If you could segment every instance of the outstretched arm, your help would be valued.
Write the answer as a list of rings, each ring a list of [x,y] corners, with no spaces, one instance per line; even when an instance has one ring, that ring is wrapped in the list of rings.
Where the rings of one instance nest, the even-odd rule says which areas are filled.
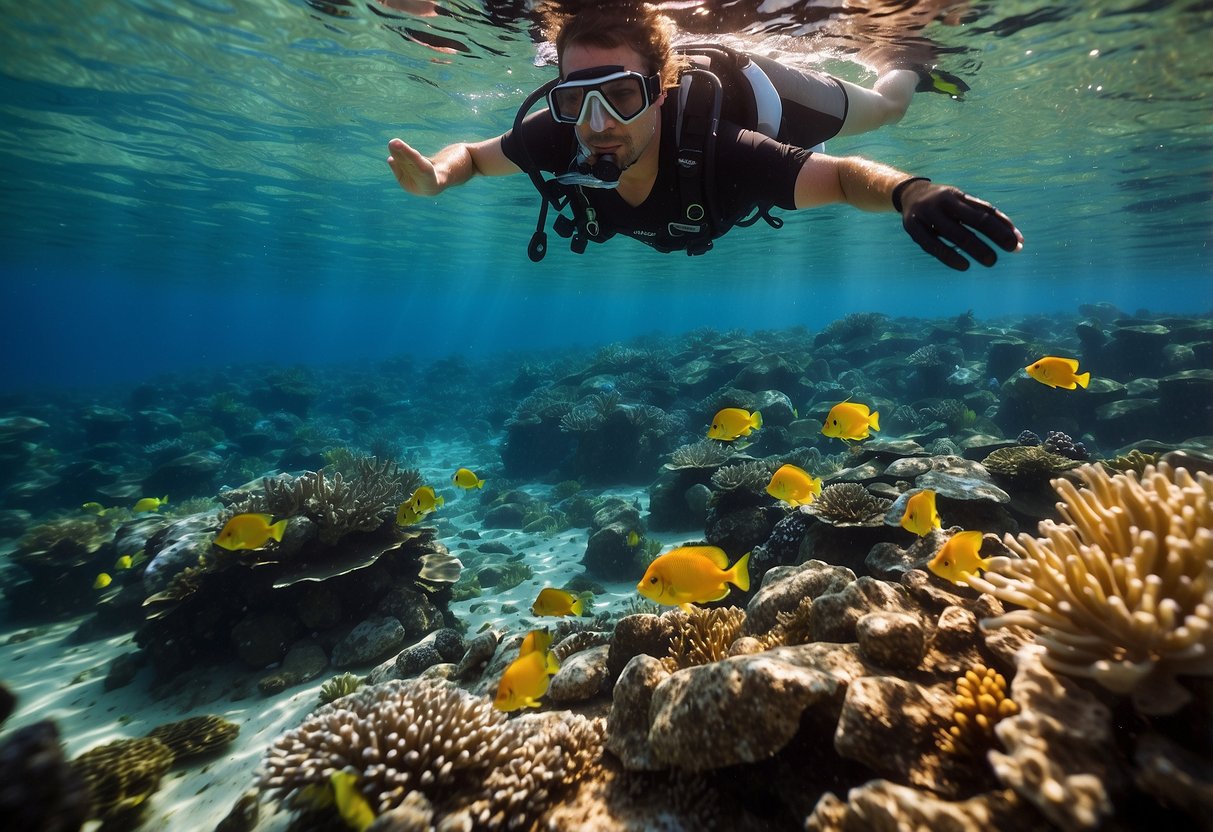
[[[901,211],[904,229],[926,251],[953,269],[964,270],[970,266],[965,254],[987,267],[996,263],[997,255],[974,231],[979,232],[1005,251],[1019,251],[1024,238],[1009,218],[989,203],[949,186],[937,185],[882,164],[856,157],[833,157],[816,152],[806,160],[796,180],[795,203],[798,209],[825,204],[843,202],[867,211]]]
[[[399,138],[394,138],[388,142],[389,155],[387,161],[400,186],[409,193],[420,196],[435,196],[450,187],[463,184],[477,174],[493,176],[520,172],[519,168],[505,155],[501,145],[501,136],[476,143],[459,143],[448,146],[431,158],[427,158]]]

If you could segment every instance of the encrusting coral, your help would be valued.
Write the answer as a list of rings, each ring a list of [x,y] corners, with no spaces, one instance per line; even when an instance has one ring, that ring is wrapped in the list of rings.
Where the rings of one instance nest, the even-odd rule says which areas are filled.
[[[1213,676],[1213,477],[1202,472],[1193,475],[1164,463],[1146,468],[1140,478],[1131,472],[1111,476],[1103,468],[1089,464],[1076,472],[1087,487],[1081,490],[1066,479],[1051,482],[1062,500],[1057,507],[1066,523],[1041,522],[1039,539],[1025,534],[1004,541],[1020,558],[995,557],[984,578],[969,577],[969,585],[1021,608],[981,622],[986,629],[1018,624],[1035,632],[1046,650],[1045,665],[1053,671],[1093,679],[1115,693],[1131,695],[1140,712],[1151,714],[1173,713],[1190,698],[1175,678],[1177,674]]]
[[[708,439],[704,439],[696,442],[680,446],[670,453],[670,462],[664,466],[668,469],[699,468],[715,468],[725,463],[734,456],[735,452],[732,447],[724,443]]]
[[[671,673],[683,668],[711,663],[725,658],[733,641],[739,636],[745,620],[745,612],[742,608],[730,607],[708,609],[696,608],[685,616],[681,625],[674,632],[667,657],[661,661]]]
[[[422,792],[440,817],[459,816],[470,829],[529,828],[566,788],[598,764],[604,727],[601,721],[575,716],[529,715],[511,721],[488,701],[439,680],[392,681],[367,687],[313,712],[302,725],[283,734],[270,747],[258,775],[262,791],[282,798],[298,795],[312,784],[325,784],[335,771],[352,770],[358,774],[358,788],[378,815],[401,805],[411,792]]]
[[[90,806],[89,817],[108,821],[118,819],[137,809],[158,789],[161,779],[171,766],[174,758],[172,750],[158,739],[147,737],[138,739],[120,739],[91,749],[72,760],[70,766],[85,784],[89,796]]]
[[[996,745],[995,724],[1004,717],[1014,715],[1019,709],[1015,702],[1007,697],[1007,683],[1005,678],[992,668],[977,665],[957,679],[953,724],[946,729],[940,729],[937,745],[945,752],[958,755],[975,756]]]
[[[1012,478],[1039,479],[1077,467],[1083,463],[1052,452],[1040,445],[1032,446],[1017,445],[996,450],[982,460],[982,464],[991,472]]]

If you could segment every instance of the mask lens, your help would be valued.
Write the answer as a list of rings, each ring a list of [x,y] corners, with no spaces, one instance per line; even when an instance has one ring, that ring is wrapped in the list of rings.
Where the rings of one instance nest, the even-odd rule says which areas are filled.
[[[558,86],[551,91],[552,112],[558,121],[571,122],[578,122],[585,97],[584,95],[586,88],[581,86]]]
[[[610,116],[621,123],[628,123],[636,118],[651,104],[644,79],[639,73],[616,71],[596,78],[576,79],[567,81],[554,87],[549,94],[549,108],[555,121],[569,123],[581,123],[589,118],[589,99],[596,98],[602,103]]]

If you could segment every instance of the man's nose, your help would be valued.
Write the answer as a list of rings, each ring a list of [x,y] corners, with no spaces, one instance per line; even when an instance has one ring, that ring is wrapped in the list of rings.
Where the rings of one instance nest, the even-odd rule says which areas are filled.
[[[603,132],[613,120],[606,108],[598,98],[594,97],[589,102],[588,124],[593,132]]]

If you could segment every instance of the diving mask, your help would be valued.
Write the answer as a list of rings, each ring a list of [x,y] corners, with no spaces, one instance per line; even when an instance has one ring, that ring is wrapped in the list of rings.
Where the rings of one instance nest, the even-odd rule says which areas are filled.
[[[566,79],[551,89],[547,96],[550,113],[555,120],[562,123],[579,124],[590,121],[593,128],[593,122],[602,123],[603,111],[620,124],[628,124],[640,116],[657,98],[661,91],[660,78],[657,74],[645,76],[638,72],[626,70],[621,66],[601,66],[570,73]]]

